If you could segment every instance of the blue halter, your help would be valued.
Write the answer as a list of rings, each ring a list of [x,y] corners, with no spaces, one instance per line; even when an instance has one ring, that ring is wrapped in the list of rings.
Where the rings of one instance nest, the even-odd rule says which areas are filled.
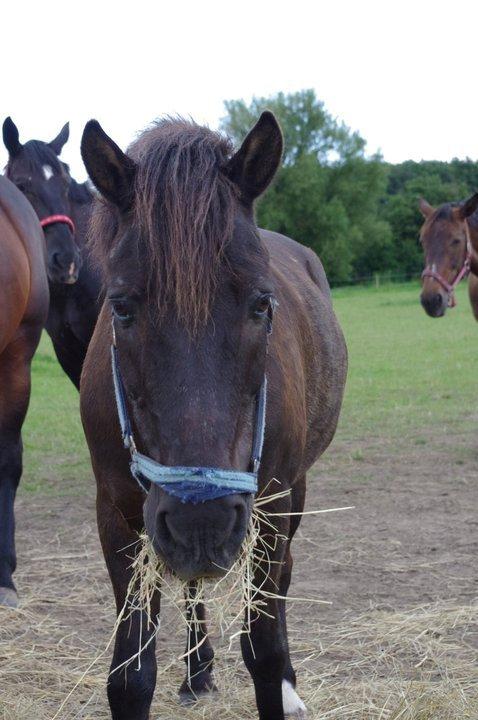
[[[181,501],[196,504],[228,495],[239,493],[256,493],[258,472],[260,467],[265,431],[267,380],[265,375],[256,397],[255,420],[251,459],[251,472],[244,472],[205,467],[197,467],[165,466],[138,452],[133,436],[132,427],[127,408],[125,390],[121,374],[113,319],[113,342],[111,346],[112,371],[117,409],[124,447],[129,450],[131,458],[130,465],[131,472],[144,492],[148,493],[152,484],[159,486],[169,494],[180,499]],[[271,306],[267,329],[268,335],[272,330],[272,316],[273,306]]]

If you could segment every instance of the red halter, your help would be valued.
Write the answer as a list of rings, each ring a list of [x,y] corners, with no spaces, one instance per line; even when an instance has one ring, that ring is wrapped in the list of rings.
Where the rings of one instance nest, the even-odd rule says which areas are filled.
[[[75,233],[75,226],[73,220],[67,215],[58,214],[56,215],[52,215],[40,220],[40,224],[43,228],[50,225],[57,223],[63,223],[68,225],[73,234]]]
[[[424,270],[421,277],[423,279],[427,277],[430,277],[436,280],[445,290],[448,294],[448,306],[452,307],[456,306],[455,289],[461,280],[469,274],[470,270],[472,254],[472,248],[467,220],[465,220],[466,248],[465,259],[462,267],[455,279],[450,285],[438,272],[427,266]]]

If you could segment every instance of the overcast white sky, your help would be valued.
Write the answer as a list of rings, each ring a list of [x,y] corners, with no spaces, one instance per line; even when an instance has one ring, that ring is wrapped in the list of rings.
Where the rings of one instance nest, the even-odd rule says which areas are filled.
[[[148,2],[143,0],[125,3],[102,0],[24,2],[20,0],[2,4],[0,51],[0,120],[10,114],[21,130],[21,139],[51,139],[67,119],[71,122],[71,138],[62,155],[78,180],[86,178],[78,148],[82,129],[88,119],[95,116],[118,143],[124,148],[139,130],[161,113],[182,113],[215,127],[223,112],[223,100],[313,87],[330,112],[367,138],[369,153],[380,149],[386,160],[478,158],[477,48],[478,2],[474,0],[435,1],[333,0],[329,2],[266,0]],[[1,144],[0,161],[4,166],[7,154]]]

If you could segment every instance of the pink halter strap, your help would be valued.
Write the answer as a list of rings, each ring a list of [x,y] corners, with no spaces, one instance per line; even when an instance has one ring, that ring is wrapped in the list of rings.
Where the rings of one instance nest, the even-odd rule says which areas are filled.
[[[73,234],[75,233],[75,226],[73,220],[69,216],[61,214],[52,215],[40,220],[40,224],[43,228],[53,224],[59,223],[63,223],[68,225]]]
[[[472,248],[468,223],[466,219],[465,221],[466,249],[464,262],[462,267],[458,273],[455,279],[451,284],[446,281],[440,273],[427,266],[424,270],[421,277],[423,279],[427,277],[430,277],[436,280],[445,290],[448,294],[448,306],[452,307],[456,306],[455,289],[461,280],[469,274],[470,270],[472,254]]]

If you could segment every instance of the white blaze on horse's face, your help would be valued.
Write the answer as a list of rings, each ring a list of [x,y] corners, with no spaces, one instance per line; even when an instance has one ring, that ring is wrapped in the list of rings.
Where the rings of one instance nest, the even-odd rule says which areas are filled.
[[[49,165],[44,165],[42,168],[44,175],[44,176],[47,181],[53,177],[54,173],[52,167]]]

